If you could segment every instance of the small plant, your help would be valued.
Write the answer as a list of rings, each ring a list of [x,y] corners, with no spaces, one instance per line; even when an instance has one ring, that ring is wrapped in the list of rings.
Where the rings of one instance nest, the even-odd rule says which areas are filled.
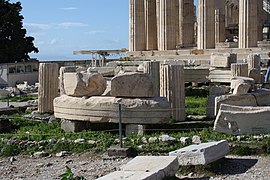
[[[85,180],[87,179],[82,176],[78,176],[74,177],[74,175],[70,167],[66,166],[66,170],[65,173],[64,173],[59,176],[61,179],[62,180]]]

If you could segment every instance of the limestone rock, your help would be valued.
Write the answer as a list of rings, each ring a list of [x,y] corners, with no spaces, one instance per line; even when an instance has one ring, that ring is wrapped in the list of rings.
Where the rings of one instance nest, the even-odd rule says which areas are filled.
[[[103,76],[99,73],[81,73],[77,72],[79,73],[64,73],[64,89],[66,94],[70,96],[79,97],[88,96],[102,95],[106,88],[106,81]]]
[[[252,84],[242,83],[240,84],[236,84],[238,85],[234,88],[233,93],[234,94],[244,94],[248,93],[249,89],[250,91],[251,85]]]
[[[248,93],[249,94],[245,94],[231,95],[233,94],[219,96],[215,98],[215,115],[217,115],[219,109],[221,104],[235,105],[240,106],[252,106],[256,107],[257,106],[257,102],[255,97],[252,94]]]
[[[126,73],[118,75],[112,79],[111,84],[111,95],[115,97],[154,97],[153,87],[153,83],[151,78],[149,74],[143,73],[129,72],[131,73]]]
[[[260,89],[262,90],[258,90],[254,92],[252,92],[252,95],[254,95],[256,99],[258,107],[259,106],[270,106],[270,90],[266,89]]]
[[[254,134],[269,133],[270,131],[270,107],[250,107],[246,106],[246,107],[228,105],[222,104],[219,111],[214,124],[214,130],[219,132],[236,135],[245,134]]]
[[[214,118],[215,116],[215,98],[218,96],[228,94],[230,91],[230,87],[228,86],[221,85],[223,86],[212,86],[209,91],[209,94],[207,102],[206,112],[206,116],[210,118]]]
[[[229,146],[227,141],[225,140],[221,140],[223,141],[213,142],[204,143],[197,145],[191,145],[189,146],[169,153],[170,156],[176,156],[178,157],[179,165],[185,166],[188,165],[205,165],[213,162],[224,157],[225,156],[229,153]]]
[[[233,63],[236,63],[237,61],[237,56],[236,54],[224,53],[212,53],[211,56],[211,67],[223,68],[227,68],[231,67],[232,62]]]
[[[239,84],[244,84],[242,83],[249,84],[251,85],[251,87],[250,91],[254,86],[255,82],[254,79],[246,77],[236,76],[238,77],[233,77],[231,80],[231,88],[232,90],[236,88]]]
[[[54,99],[54,110],[56,118],[61,118],[66,119],[72,121],[76,120],[81,121],[87,121],[95,123],[101,123],[106,122],[119,123],[119,103],[121,106],[122,122],[125,124],[146,124],[165,123],[169,123],[170,112],[170,108],[169,103],[167,99],[163,97],[149,98],[127,98],[105,97],[94,96],[87,99],[86,98],[82,98],[66,96],[62,96]]]

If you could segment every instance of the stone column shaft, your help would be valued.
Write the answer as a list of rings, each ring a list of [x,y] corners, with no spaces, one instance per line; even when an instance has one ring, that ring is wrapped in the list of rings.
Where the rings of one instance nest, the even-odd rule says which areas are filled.
[[[194,30],[194,26],[195,22],[194,22],[196,14],[193,13],[195,13],[194,8],[194,1],[192,0],[179,0],[179,40],[178,44],[181,46],[188,46],[194,44],[194,37],[195,33]]]
[[[248,64],[246,63],[233,63],[235,64],[231,64],[231,69],[232,77],[242,76],[243,77],[248,77]]]
[[[177,7],[179,2],[178,0],[159,0],[158,21],[159,28],[158,33],[159,31],[158,38],[158,46],[159,44],[158,50],[162,51],[165,50],[171,50],[176,49],[177,41],[177,32],[178,28],[177,24],[178,16],[177,18],[178,11]]]
[[[58,89],[59,85],[58,74],[58,64],[56,63],[40,63],[39,68],[39,81],[38,100],[38,112],[41,113],[48,113],[53,112],[53,102],[54,98],[58,96]]]
[[[154,87],[154,96],[159,97],[160,95],[160,62],[158,61],[153,61],[149,62],[145,62],[144,65],[144,73],[146,73],[150,74],[151,77],[153,81]]]
[[[145,6],[144,0],[130,0],[130,8],[129,27],[130,34],[129,41],[129,50],[132,51],[142,51],[146,50],[145,28],[145,9],[144,4]]]
[[[183,65],[173,65],[163,64],[161,65],[160,78],[160,95],[164,97],[167,97],[170,104],[170,108],[172,109],[172,117],[177,121],[184,121],[185,119],[185,92],[184,73],[184,69]]]
[[[199,0],[198,3],[198,39],[197,43],[198,49],[208,49],[215,48],[215,4],[215,0]]]
[[[247,61],[248,65],[248,69],[255,69],[260,70],[261,68],[260,69],[260,64],[261,58],[259,54],[252,54],[248,55]]]
[[[225,15],[221,13],[220,9],[216,9],[215,12],[215,43],[220,43],[225,42],[226,37],[225,36]]]
[[[257,6],[258,10],[257,12],[258,19],[257,23],[259,24],[257,24],[258,28],[258,41],[262,41],[263,39],[263,33],[262,35],[263,31],[263,15],[264,17],[263,11],[264,13],[263,6],[263,0],[257,0],[258,2],[258,8]]]
[[[156,0],[145,0],[145,19],[146,37],[146,50],[157,50],[157,22],[156,5]]]
[[[255,47],[257,46],[258,34],[258,19],[257,15],[258,5],[257,0],[239,0],[239,48],[246,48]]]

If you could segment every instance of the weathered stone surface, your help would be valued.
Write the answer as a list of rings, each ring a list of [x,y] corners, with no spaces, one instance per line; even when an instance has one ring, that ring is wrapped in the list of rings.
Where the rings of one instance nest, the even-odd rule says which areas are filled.
[[[144,73],[130,72],[131,73],[126,73],[118,75],[112,79],[111,84],[111,95],[115,97],[154,97],[153,86],[154,88],[153,83],[151,78],[149,74]]]
[[[148,172],[132,171],[116,171],[107,175],[97,179],[98,180],[156,180],[155,178],[155,174]]]
[[[214,118],[215,116],[215,99],[217,96],[224,95],[230,92],[230,87],[228,86],[221,85],[223,86],[212,86],[209,91],[209,94],[207,102],[206,112],[206,116],[210,118]]]
[[[9,95],[10,94],[9,91],[2,89],[0,89],[0,98],[7,98]]]
[[[231,76],[234,77],[248,77],[248,64],[246,63],[234,63],[232,64],[231,65]]]
[[[250,93],[254,96],[255,96],[257,103],[258,106],[270,106],[270,90],[266,89],[261,89],[259,90],[258,90],[254,92]]]
[[[227,105],[223,104],[225,105],[221,105],[220,109],[215,121],[214,126],[214,130],[219,132],[236,135],[243,134],[254,134],[269,133],[270,131],[270,107],[247,107],[235,106]]]
[[[250,94],[246,94],[232,95],[233,94],[219,96],[215,98],[215,114],[216,116],[218,112],[221,104],[235,105],[242,106],[257,106],[257,102],[255,97],[252,94],[248,93]]]
[[[171,177],[174,176],[177,171],[179,167],[177,157],[163,156],[137,156],[127,164],[120,168],[120,171],[116,171],[98,179],[99,180],[118,180],[122,179],[131,180],[162,180],[167,177]]]
[[[39,68],[39,79],[38,98],[38,112],[42,114],[43,113],[49,113],[53,112],[53,102],[54,98],[58,96],[59,80],[58,78],[59,74],[58,64],[56,63],[40,63]]]
[[[251,78],[238,76],[239,77],[233,77],[231,80],[231,88],[232,90],[236,88],[239,84],[244,84],[242,83],[250,84],[251,86],[251,88],[253,88],[255,83],[254,79]]]
[[[70,96],[79,97],[87,96],[102,95],[106,88],[106,81],[103,76],[99,73],[81,73],[77,72],[79,73],[64,73],[64,85],[65,93]]]
[[[59,74],[60,74],[59,77],[59,83],[60,95],[67,94],[65,93],[64,84],[64,74],[68,72],[76,72],[76,67],[60,67]]]
[[[248,76],[250,78],[255,79],[253,80],[257,83],[261,83],[262,81],[262,77],[260,71],[261,70],[253,69],[249,69]]]
[[[170,109],[169,104],[167,99],[162,97],[152,98],[138,98],[132,99],[126,98],[104,97],[94,96],[87,99],[86,98],[82,98],[66,96],[62,96],[54,99],[54,103],[55,117],[60,118],[71,120],[87,121],[92,122],[109,122],[118,123],[119,119],[119,113],[118,111],[119,107],[118,103],[122,105],[122,122],[125,124],[147,124],[164,123],[168,123],[170,115]]]
[[[231,66],[232,63],[236,63],[237,61],[237,56],[236,54],[224,53],[221,54],[217,53],[212,53],[211,56],[211,67],[224,68],[232,67]]]
[[[240,83],[242,84],[238,84],[235,88],[234,87],[233,94],[244,94],[248,93],[248,92],[250,89],[251,88],[251,84],[244,83]]]
[[[213,162],[224,157],[225,156],[229,153],[229,146],[227,141],[225,140],[221,140],[223,141],[213,142],[204,143],[197,145],[191,145],[189,146],[169,153],[170,156],[176,156],[178,157],[179,165],[185,166],[186,165],[205,165]]]
[[[62,121],[61,119],[61,127],[64,131],[69,133],[70,132],[74,133],[75,132],[80,132],[84,130],[86,130],[90,128],[90,124],[87,122],[83,121],[79,121],[71,120],[73,121],[63,119]]]

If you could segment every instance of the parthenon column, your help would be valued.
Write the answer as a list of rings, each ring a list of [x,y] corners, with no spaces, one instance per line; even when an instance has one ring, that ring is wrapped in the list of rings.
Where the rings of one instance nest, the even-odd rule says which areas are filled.
[[[165,50],[171,50],[176,49],[177,41],[177,31],[178,27],[176,21],[177,23],[178,18],[177,13],[178,12],[177,5],[179,1],[180,0],[159,0],[159,7],[158,18],[159,25],[158,23],[159,28],[158,33],[159,31],[158,44],[159,45],[158,50],[162,51]]]
[[[156,6],[156,0],[145,0],[145,16],[146,40],[146,50],[157,50],[157,23]]]
[[[198,49],[208,49],[215,48],[215,0],[198,0],[198,35],[197,45]]]
[[[146,50],[145,28],[145,13],[144,0],[130,0],[130,6],[129,29],[130,33],[129,42],[129,50],[132,51],[141,51]]]
[[[257,0],[239,0],[239,48],[246,48],[255,47],[257,46],[258,34],[258,25],[257,21],[258,21],[257,13],[258,5]]]
[[[215,4],[216,7],[215,12],[215,43],[218,43],[225,42],[225,9],[226,3],[225,5],[225,0],[214,0],[216,1]]]
[[[195,19],[194,2],[193,0],[179,0],[179,40],[178,45],[185,47],[185,46],[189,46],[195,43],[194,40],[194,27]]]
[[[258,24],[258,41],[262,41],[263,39],[263,11],[264,13],[263,6],[263,0],[257,0],[258,2],[258,8],[257,6],[258,10],[258,14],[257,12],[258,19],[257,24],[258,22],[257,26]]]

